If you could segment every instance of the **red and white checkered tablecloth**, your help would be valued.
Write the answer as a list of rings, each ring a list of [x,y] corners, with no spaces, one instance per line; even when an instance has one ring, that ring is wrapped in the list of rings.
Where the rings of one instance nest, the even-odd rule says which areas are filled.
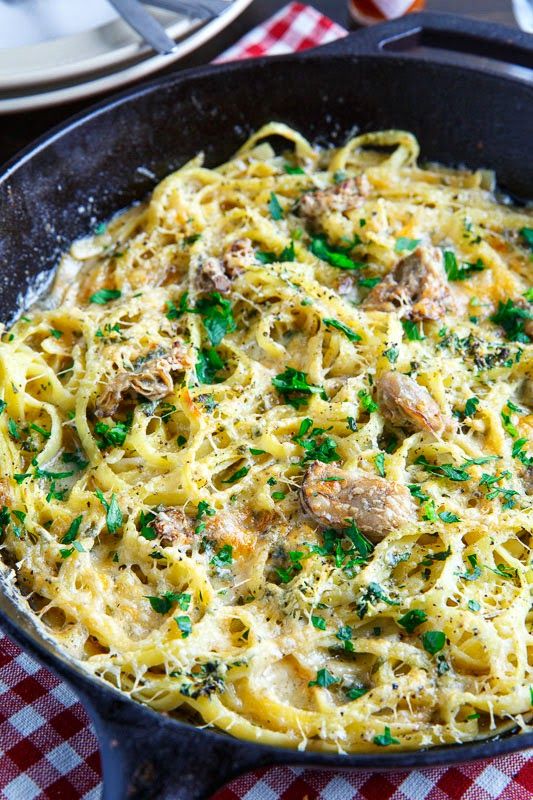
[[[0,800],[99,800],[101,792],[100,761],[95,733],[85,711],[71,690],[51,673],[25,654],[0,632]],[[233,781],[216,794],[216,800],[361,800],[533,800],[533,752],[456,767],[376,774],[360,772],[346,773],[288,768],[263,769]],[[218,60],[228,60],[301,50],[331,41],[346,34],[345,30],[310,7],[299,3],[290,3],[265,24],[253,30]]]

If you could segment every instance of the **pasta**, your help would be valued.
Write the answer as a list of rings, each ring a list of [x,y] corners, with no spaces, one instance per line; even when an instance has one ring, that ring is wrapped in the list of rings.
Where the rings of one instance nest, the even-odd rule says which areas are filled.
[[[61,262],[52,291],[3,333],[0,345],[1,552],[28,606],[56,641],[89,670],[139,701],[250,740],[312,750],[349,752],[415,748],[474,739],[529,722],[532,702],[533,654],[531,598],[533,373],[532,216],[497,194],[492,174],[418,164],[418,143],[403,130],[358,135],[339,149],[320,149],[283,124],[271,123],[255,133],[229,162],[211,170],[200,155],[161,182],[147,201],[128,209],[75,244]]]

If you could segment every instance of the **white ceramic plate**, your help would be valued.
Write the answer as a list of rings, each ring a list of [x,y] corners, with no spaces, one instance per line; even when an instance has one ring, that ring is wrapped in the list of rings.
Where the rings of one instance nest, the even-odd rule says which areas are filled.
[[[75,5],[78,12],[84,4],[74,0],[19,0],[15,3],[0,0],[0,113],[9,113],[36,109],[84,98],[105,91],[109,91],[146,76],[185,56],[214,36],[230,23],[250,4],[253,0],[234,0],[220,16],[203,25],[197,20],[185,18],[177,14],[150,9],[165,25],[167,32],[172,38],[180,40],[175,51],[168,55],[155,55],[116,14],[105,0],[92,0],[88,4],[91,14],[56,14],[49,17],[47,26],[36,26],[34,17],[32,25],[23,26],[19,14],[18,19],[10,13],[12,27],[17,27],[19,33],[10,40],[21,42],[19,47],[1,47],[9,37],[6,32],[7,16],[1,17],[6,9],[20,11],[43,4],[69,5],[70,10]]]

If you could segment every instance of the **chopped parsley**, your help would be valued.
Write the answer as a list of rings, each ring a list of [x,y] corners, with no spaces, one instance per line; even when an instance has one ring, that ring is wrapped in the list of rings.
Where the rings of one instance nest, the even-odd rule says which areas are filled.
[[[111,446],[119,446],[123,445],[130,428],[126,423],[120,422],[113,425],[109,425],[99,420],[94,427],[94,432],[101,437],[97,442],[98,447],[101,449]]]
[[[378,473],[381,477],[385,477],[385,455],[382,451],[375,456],[374,461]]]
[[[383,356],[385,356],[390,363],[393,364],[397,362],[399,355],[399,350],[395,347],[391,347],[383,352]]]
[[[284,372],[277,375],[272,379],[272,384],[284,398],[287,403],[295,408],[299,408],[307,404],[309,395],[318,394],[323,400],[327,400],[328,398],[323,387],[313,385],[308,382],[307,374],[292,367],[287,367]]]
[[[465,406],[463,411],[457,410],[453,411],[453,415],[459,419],[462,420],[468,417],[473,417],[476,413],[480,402],[477,397],[473,396],[466,401]]]
[[[390,729],[387,725],[384,728],[384,733],[374,736],[373,741],[375,745],[384,747],[389,746],[395,744],[400,744],[399,740],[393,737],[392,737]]]
[[[12,438],[16,440],[20,440],[20,434],[16,422],[12,418],[8,418],[7,426],[9,434]]]
[[[339,628],[335,636],[339,641],[343,642],[344,649],[349,652],[354,652],[354,647],[352,641],[353,629],[348,625]],[[355,697],[350,699],[356,699]]]
[[[533,456],[528,456],[523,448],[527,445],[529,440],[526,438],[519,438],[513,443],[512,454],[513,457],[518,459],[523,465],[529,468],[533,466]]]
[[[78,515],[72,522],[69,527],[69,528],[62,538],[61,541],[62,544],[70,544],[74,542],[77,538],[79,533],[79,529],[84,516]]]
[[[273,220],[277,221],[281,220],[284,216],[283,210],[275,193],[271,191],[268,206],[269,212]]]
[[[324,318],[323,321],[327,328],[334,328],[338,330],[344,334],[349,341],[354,342],[360,341],[362,337],[350,328],[343,323],[335,319],[327,318],[329,319]]]
[[[419,465],[426,471],[437,476],[446,478],[453,481],[461,482],[470,480],[470,474],[463,469],[454,466],[450,464],[446,464],[438,465],[430,464],[424,456],[421,456],[415,460],[415,464]]]
[[[121,528],[123,521],[123,516],[114,493],[112,493],[110,503],[106,500],[102,492],[98,489],[95,493],[96,496],[100,501],[106,511],[106,523],[109,533],[116,533]]]
[[[491,321],[501,326],[506,334],[506,338],[512,341],[517,341],[523,343],[528,343],[532,340],[525,332],[525,320],[529,320],[533,319],[533,311],[514,303],[512,299],[507,299],[505,302],[499,301],[497,310],[490,318]]]
[[[460,281],[468,279],[472,273],[482,271],[485,269],[483,262],[479,259],[474,263],[465,263],[461,266],[459,266],[456,256],[452,251],[444,251],[444,265],[447,276],[450,281]]]
[[[189,616],[179,616],[174,618],[183,638],[187,638],[192,631],[192,624],[191,620]]]
[[[365,390],[358,390],[358,396],[361,402],[361,405],[364,410],[370,413],[378,409],[378,405],[372,398],[369,393]]]
[[[503,409],[501,412],[501,417],[503,426],[507,433],[508,433],[514,438],[518,437],[519,433],[516,427],[512,421],[510,414]],[[517,407],[512,408],[512,403],[511,406],[508,402],[507,407],[510,410],[515,410]]]
[[[320,461],[323,463],[332,463],[341,459],[340,455],[337,451],[337,443],[332,437],[323,435],[327,430],[319,428],[312,428],[313,420],[309,418],[305,418],[301,423],[298,433],[292,440],[304,449],[304,456],[302,463],[309,461]]]
[[[30,425],[30,429],[34,430],[40,434],[46,439],[50,438],[51,432],[47,430],[46,430],[35,423],[31,423]]]
[[[202,500],[198,503],[197,510],[196,520],[201,520],[205,515],[212,516],[216,515],[216,510],[210,506],[207,501]]]
[[[421,239],[414,239],[407,237],[399,237],[396,241],[394,249],[395,252],[398,253],[406,251],[411,252],[421,243]]]
[[[329,672],[327,668],[317,670],[316,679],[308,683],[308,687],[312,687],[316,686],[322,688],[327,688],[334,684],[339,683],[339,679],[334,676]]]
[[[294,166],[287,163],[285,163],[284,166],[284,170],[287,174],[294,175],[301,175],[305,174],[305,171],[299,166]]]
[[[366,278],[360,278],[358,281],[358,285],[367,288],[373,288],[381,282],[381,277],[368,277]]]
[[[210,562],[213,566],[220,568],[226,568],[233,563],[233,548],[230,544],[225,544],[213,557]]]
[[[524,227],[519,230],[519,232],[523,239],[526,245],[533,251],[533,228],[529,227]]]
[[[222,297],[219,292],[212,292],[208,297],[198,300],[193,312],[200,314],[210,342],[213,347],[218,346],[226,334],[236,330],[236,324],[233,315],[230,301]]]
[[[162,596],[145,596],[149,601],[152,608],[156,613],[165,614],[169,612],[174,604],[176,602],[181,610],[187,610],[191,600],[191,595],[186,593],[179,593],[168,591]]]
[[[426,338],[423,333],[423,329],[421,324],[410,320],[402,320],[402,324],[403,328],[408,340],[414,341],[418,340],[419,341],[423,340]]]
[[[250,466],[243,466],[226,479],[221,482],[223,483],[232,484],[236,482],[247,475],[250,469]]]
[[[405,629],[407,633],[412,634],[416,628],[427,620],[427,616],[426,612],[420,609],[411,609],[404,615],[397,620],[398,624]]]
[[[467,558],[471,566],[472,570],[462,573],[457,573],[458,577],[468,581],[473,581],[478,579],[481,575],[481,568],[478,564],[478,560],[476,554],[472,554],[467,556]]]
[[[72,463],[76,468],[76,472],[84,469],[88,466],[89,462],[84,459],[84,454],[80,451],[68,452],[70,451],[66,451],[61,455],[61,460],[65,463]]]
[[[170,300],[166,302],[167,311],[165,316],[170,320],[174,320],[179,319],[182,315],[191,310],[188,306],[188,292],[184,292],[181,296],[178,302],[177,308],[173,301]]]
[[[380,601],[392,606],[399,605],[399,602],[393,600],[386,595],[382,587],[377,582],[370,582],[357,601],[356,606],[358,617],[363,619],[367,612],[369,603],[373,605]]]
[[[59,552],[62,559],[65,559],[71,556],[75,551],[80,552],[86,552],[80,542],[74,541],[71,548],[61,548]]]
[[[141,510],[139,518],[140,536],[149,541],[153,541],[157,536],[157,534],[152,525],[155,519],[155,515],[151,512],[146,513]]]
[[[303,568],[301,561],[306,555],[300,551],[289,551],[288,555],[290,562],[288,568],[276,568],[276,572],[281,582],[285,584],[290,582],[292,580],[296,573],[300,572]]]
[[[121,291],[113,289],[106,289],[104,288],[92,294],[89,299],[89,302],[93,304],[104,305],[108,303],[121,297]]]
[[[215,349],[212,347],[207,349],[202,349],[198,354],[198,359],[195,366],[196,375],[199,382],[205,384],[212,384],[219,381],[217,372],[224,367],[224,362]]]
[[[329,244],[325,235],[320,235],[312,239],[310,249],[313,255],[331,265],[339,269],[348,270],[358,270],[365,266],[362,262],[354,261],[348,254],[354,245],[346,248]]]
[[[424,502],[430,500],[430,496],[423,492],[420,484],[408,484],[408,488],[412,496],[421,502]]]
[[[283,249],[279,255],[270,251],[256,251],[256,258],[260,263],[264,264],[291,262],[295,260],[295,255],[294,244],[291,240],[291,243]]]
[[[345,692],[347,698],[351,700],[355,700],[368,693],[369,689],[361,683],[356,682],[350,686],[346,687]]]
[[[479,611],[481,607],[478,601],[474,599],[470,599],[467,604],[467,605],[470,611],[477,612]]]
[[[323,617],[314,615],[312,615],[311,618],[312,625],[317,629],[325,631],[327,626],[326,620]]]
[[[444,632],[440,631],[427,631],[422,634],[422,643],[425,650],[432,655],[434,655],[444,648],[446,638]]]
[[[455,523],[460,521],[459,517],[453,513],[448,511],[443,511],[438,513],[439,518],[444,522],[448,524]]]

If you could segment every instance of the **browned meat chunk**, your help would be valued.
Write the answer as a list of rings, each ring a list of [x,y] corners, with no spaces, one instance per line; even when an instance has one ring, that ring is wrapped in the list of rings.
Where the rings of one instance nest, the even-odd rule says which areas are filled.
[[[222,258],[210,257],[203,262],[199,277],[199,288],[206,290],[213,290],[226,294],[230,289],[232,281],[247,267],[256,263],[255,253],[250,239],[245,238],[234,241]]]
[[[528,467],[525,472],[523,476],[523,480],[526,494],[531,495],[533,494],[533,467]]]
[[[312,516],[321,526],[339,528],[347,527],[349,521],[353,520],[356,526],[373,541],[377,542],[384,538],[388,532],[416,520],[415,507],[408,489],[396,482],[364,474],[355,475],[330,465],[314,462],[306,471],[301,489],[301,502],[304,510]]]
[[[335,186],[322,190],[313,191],[303,194],[298,203],[298,211],[299,215],[313,220],[325,214],[333,212],[345,212],[363,205],[364,197],[370,192],[370,184],[364,174],[354,178],[350,178]]]
[[[415,431],[424,430],[437,434],[443,431],[445,424],[440,408],[426,388],[420,385],[413,379],[399,372],[387,371],[381,375],[377,382],[377,397],[381,413],[393,425],[410,429]]]
[[[396,310],[400,317],[408,317],[416,321],[425,320],[436,320],[443,316],[450,298],[441,250],[434,247],[419,246],[414,252],[399,262],[394,269],[368,294],[362,305],[367,309],[391,312]]]
[[[203,517],[201,521],[204,526],[197,534],[196,530],[200,523],[186,514],[180,508],[170,507],[158,513],[153,524],[154,529],[163,546],[178,545],[190,547],[195,541],[199,544],[204,537],[220,546],[224,544],[230,544],[236,552],[246,552],[252,549],[257,539],[258,532],[255,526],[253,517],[239,512],[217,511],[216,515]]]
[[[180,509],[171,507],[158,513],[153,524],[154,530],[162,545],[163,546],[169,546],[176,543],[185,545],[189,544],[193,541],[194,531],[193,520],[189,517]]]
[[[193,361],[184,346],[181,342],[175,342],[169,353],[144,360],[138,370],[133,372],[120,372],[109,382],[97,401],[95,413],[98,417],[112,416],[117,409],[125,393],[134,392],[150,400],[160,400],[172,392],[174,387],[172,373],[192,367]]]

